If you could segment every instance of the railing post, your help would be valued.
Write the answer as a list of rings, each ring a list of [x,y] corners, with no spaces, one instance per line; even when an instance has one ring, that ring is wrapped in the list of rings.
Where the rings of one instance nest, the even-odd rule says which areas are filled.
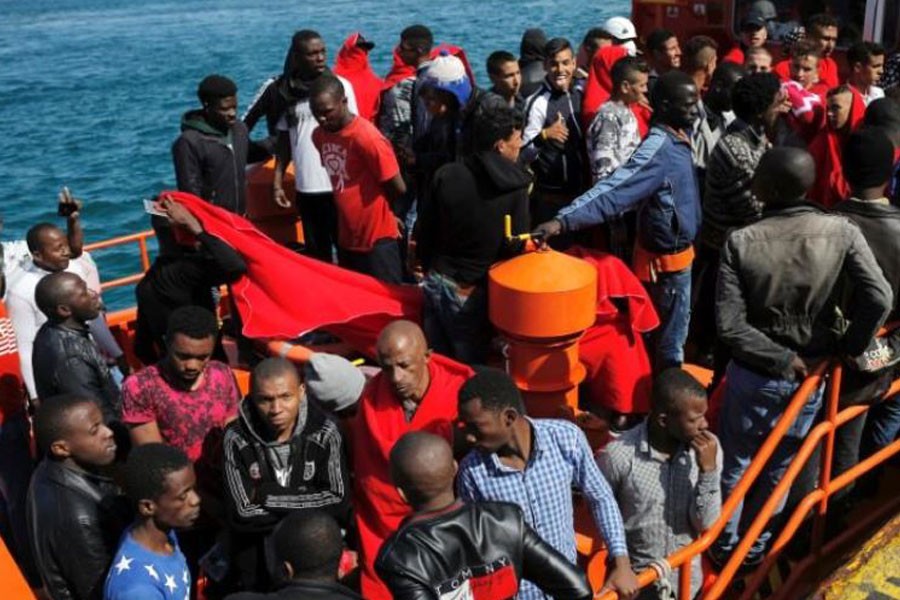
[[[826,419],[832,426],[826,436],[820,464],[819,487],[824,493],[818,504],[814,517],[811,544],[812,553],[819,553],[824,543],[827,513],[830,494],[831,473],[833,461],[836,431],[836,422],[839,409],[838,405],[842,383],[842,364],[837,360],[834,365],[829,384],[826,411]]]
[[[692,596],[691,583],[692,576],[693,558],[689,558],[679,569],[679,587],[678,600],[691,600]]]
[[[142,269],[145,273],[150,267],[150,263],[147,245],[147,236],[141,236],[138,241],[139,246]]]

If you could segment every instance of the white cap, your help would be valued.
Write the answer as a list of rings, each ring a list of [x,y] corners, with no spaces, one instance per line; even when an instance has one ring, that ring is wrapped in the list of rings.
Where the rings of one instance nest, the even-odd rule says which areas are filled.
[[[637,37],[636,29],[633,23],[625,17],[618,16],[607,19],[600,28],[614,38],[620,41],[626,41],[636,39]]]

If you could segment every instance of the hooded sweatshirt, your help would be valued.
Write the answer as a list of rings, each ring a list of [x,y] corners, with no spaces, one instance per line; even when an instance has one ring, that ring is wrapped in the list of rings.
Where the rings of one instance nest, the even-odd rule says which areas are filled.
[[[524,32],[521,42],[519,63],[522,77],[521,94],[526,99],[540,88],[546,75],[544,64],[545,57],[544,50],[547,40],[545,33],[540,29],[529,29]]]
[[[847,122],[839,131],[827,125],[815,136],[809,146],[809,151],[815,160],[816,168],[816,180],[808,195],[809,199],[826,208],[830,208],[849,197],[850,189],[844,177],[841,157],[843,144],[850,135],[861,126],[865,112],[865,103],[861,95],[855,89],[852,93],[852,102]]]
[[[178,190],[194,194],[217,206],[241,215],[245,212],[246,204],[245,170],[247,163],[249,144],[247,128],[239,119],[227,129],[223,131],[211,125],[206,119],[203,110],[193,110],[184,114],[181,124],[181,134],[171,147]]]
[[[275,442],[260,417],[252,400],[248,397],[241,404],[238,418],[229,425],[224,436],[225,471],[229,517],[236,530],[246,532],[271,530],[285,514],[293,511],[317,509],[326,511],[344,525],[348,522],[350,507],[350,482],[342,436],[335,420],[313,401],[303,398],[293,436],[287,442]]]
[[[436,172],[429,200],[420,209],[417,233],[417,249],[426,270],[434,269],[460,283],[482,283],[490,266],[501,258],[513,254],[518,248],[506,241],[503,228],[504,214],[512,215],[514,233],[526,233],[529,227],[528,190],[532,177],[521,167],[494,151],[481,151],[460,162],[447,164]]]
[[[380,102],[381,93],[385,82],[375,74],[370,65],[369,61],[368,50],[357,45],[360,35],[356,32],[348,36],[341,47],[335,60],[334,73],[347,79],[351,84],[356,96],[359,115],[370,121],[374,121]]]

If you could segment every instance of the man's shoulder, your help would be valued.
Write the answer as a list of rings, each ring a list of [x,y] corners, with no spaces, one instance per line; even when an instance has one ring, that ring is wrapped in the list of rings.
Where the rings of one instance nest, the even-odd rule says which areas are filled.
[[[616,438],[612,440],[602,449],[601,453],[607,456],[608,459],[614,462],[618,462],[624,460],[629,460],[636,455],[641,442],[643,438],[643,423],[620,434]]]

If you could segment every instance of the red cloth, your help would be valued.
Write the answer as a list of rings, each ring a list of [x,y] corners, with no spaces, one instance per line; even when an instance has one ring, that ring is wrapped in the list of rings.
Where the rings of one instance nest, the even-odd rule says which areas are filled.
[[[847,124],[840,130],[834,130],[829,124],[815,136],[809,146],[809,150],[815,160],[816,168],[816,180],[808,195],[810,199],[826,208],[830,208],[849,197],[850,189],[844,177],[842,168],[841,149],[843,144],[852,132],[859,128],[862,123],[865,112],[865,103],[861,95],[855,89],[852,93],[852,103]]]
[[[390,600],[391,594],[374,572],[374,562],[382,542],[394,532],[411,510],[401,499],[391,479],[389,469],[389,454],[392,447],[401,436],[410,431],[428,431],[443,437],[452,443],[454,421],[457,415],[457,395],[461,386],[474,373],[470,368],[433,353],[428,365],[431,379],[427,392],[410,422],[406,421],[401,403],[397,399],[387,378],[380,373],[370,381],[360,398],[357,415],[351,425],[355,482],[354,506],[359,531],[362,569],[362,596],[368,600]]]
[[[368,51],[355,45],[360,36],[360,32],[354,32],[348,36],[341,47],[335,60],[334,73],[343,77],[351,83],[354,91],[359,115],[371,121],[377,113],[380,101],[380,97],[384,84],[383,80],[374,73],[369,62]]]
[[[586,83],[582,109],[582,122],[585,128],[589,127],[599,109],[610,97],[612,90],[611,70],[614,63],[628,54],[625,46],[606,46],[598,49],[592,60],[588,79]],[[646,137],[649,132],[652,110],[647,106],[635,104],[630,107],[638,122],[639,132],[642,138]]]
[[[359,252],[369,252],[378,240],[386,238],[398,238],[400,233],[382,184],[399,175],[399,166],[391,144],[370,121],[355,117],[350,123],[338,132],[331,132],[319,127],[313,131],[312,140],[321,157],[321,161],[331,180],[338,217],[338,246],[343,249]]]
[[[721,62],[729,62],[740,65],[743,65],[745,61],[745,55],[743,49],[738,45],[734,45],[723,57]]]
[[[585,260],[597,269],[597,318],[593,327],[588,330],[579,342],[579,358],[587,370],[586,382],[591,402],[618,413],[631,414],[649,412],[652,383],[650,362],[641,334],[655,329],[659,324],[659,318],[644,287],[626,264],[613,255],[574,246],[568,253]],[[625,300],[624,307],[613,300]]]
[[[420,321],[422,296],[417,286],[401,286],[385,284],[373,278],[302,256],[278,244],[256,229],[250,222],[186,192],[164,192],[187,207],[203,224],[205,231],[223,240],[241,254],[247,264],[248,272],[230,287],[243,323],[243,332],[247,337],[291,339],[318,328],[326,327],[356,349],[371,356],[377,336],[383,327],[398,317]]]
[[[582,115],[584,126],[589,126],[601,105],[609,99],[612,92],[613,86],[611,75],[611,70],[615,62],[627,55],[627,49],[621,45],[612,45],[599,48],[592,58],[587,81],[585,87],[582,108]]]
[[[408,65],[400,58],[399,46],[394,48],[392,58],[392,66],[384,80],[383,90],[389,89],[400,82],[416,75],[417,71],[416,67]],[[472,85],[475,86],[475,77],[465,52],[462,48],[451,44],[443,43],[432,48],[429,56],[431,60],[439,55],[442,51],[446,51],[450,55],[455,56],[461,60]]]
[[[825,124],[825,94],[827,90],[817,83],[811,90],[805,90],[798,82],[788,81],[782,84],[782,90],[787,93],[791,103],[791,109],[785,117],[789,125],[808,145]]]
[[[819,61],[818,69],[819,77],[819,83],[823,85],[826,89],[836,87],[840,84],[838,66],[834,59],[830,58],[824,58]],[[784,82],[791,81],[790,66],[790,57],[779,62],[774,65],[773,70],[780,78]]]

